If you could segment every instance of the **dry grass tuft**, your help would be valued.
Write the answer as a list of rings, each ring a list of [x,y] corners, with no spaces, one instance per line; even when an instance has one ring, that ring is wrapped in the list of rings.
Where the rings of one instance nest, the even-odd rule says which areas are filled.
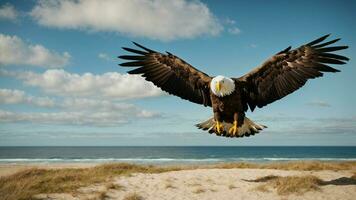
[[[193,193],[197,194],[204,193],[206,190],[202,188],[198,188],[194,190]]]
[[[322,182],[322,180],[314,176],[308,175],[310,176],[303,176],[299,177],[295,176],[287,177],[280,177],[274,180],[273,183],[273,187],[277,189],[277,193],[281,195],[284,195],[292,193],[300,194],[304,193],[308,191],[313,191],[318,190],[321,188],[319,186]]]
[[[315,176],[309,175],[305,175],[307,176],[288,176],[284,177],[276,176],[268,176],[259,178],[255,180],[252,181],[255,182],[264,182],[264,184],[257,186],[259,187],[254,188],[259,191],[265,192],[269,191],[269,188],[273,188],[276,189],[277,193],[280,195],[297,194],[299,195],[309,191],[315,191],[320,189],[320,187],[319,186],[323,184],[323,181]]]
[[[12,175],[0,178],[0,195],[3,200],[21,200],[25,199],[28,200],[33,198],[32,195],[43,193],[59,193],[72,192],[81,187],[88,186],[92,184],[105,182],[116,176],[127,175],[133,173],[160,173],[169,171],[180,170],[179,168],[171,167],[160,167],[126,164],[121,163],[119,164],[106,164],[90,168],[84,168],[77,169],[73,168],[69,169],[30,169],[22,171]]]
[[[167,189],[171,188],[172,189],[176,188],[172,183],[168,182],[165,184],[165,188]]]
[[[110,198],[109,197],[106,192],[107,191],[103,191],[99,192],[96,199],[99,200],[105,200],[106,198]]]
[[[261,185],[260,185],[256,187],[255,186],[255,190],[262,192],[270,192],[269,188],[268,190],[268,185],[267,184],[263,184]]]
[[[355,161],[345,162],[332,162],[312,161],[296,161],[292,162],[288,162],[270,163],[263,164],[251,163],[243,163],[245,162],[237,163],[224,163],[216,165],[217,168],[231,169],[236,168],[246,168],[267,169],[292,170],[306,171],[310,171],[331,170],[355,170],[356,168],[356,163]]]
[[[273,175],[269,175],[267,176],[261,177],[254,180],[249,181],[251,182],[265,182],[273,180],[279,178],[278,176]]]
[[[237,188],[234,184],[229,184],[228,188],[231,190]]]
[[[108,189],[117,190],[122,190],[124,187],[121,185],[113,183],[110,183],[106,185],[107,190]]]
[[[127,195],[126,195],[123,200],[143,200],[144,198],[138,194],[136,193],[132,193]]]

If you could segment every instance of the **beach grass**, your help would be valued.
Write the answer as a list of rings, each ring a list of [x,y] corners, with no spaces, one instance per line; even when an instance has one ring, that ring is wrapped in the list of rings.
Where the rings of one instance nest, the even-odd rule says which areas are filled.
[[[124,200],[144,200],[144,198],[140,195],[137,193],[133,193],[126,195],[124,198]]]
[[[260,164],[258,163],[246,163],[242,162],[240,163],[224,163],[216,165],[216,168],[230,169],[237,168],[245,168],[268,169],[289,170],[306,171],[310,171],[333,170],[355,170],[356,168],[356,161],[342,162],[332,162],[312,161],[297,161],[293,162],[277,162]]]
[[[256,179],[254,182],[263,182],[263,184],[256,187],[256,190],[263,192],[268,192],[272,188],[276,190],[278,195],[284,195],[295,194],[300,195],[305,193],[306,192],[311,191],[315,191],[320,190],[320,186],[322,185],[323,181],[317,177],[312,175],[306,175],[304,176],[287,176],[283,177],[279,176],[267,176]]]
[[[83,187],[98,183],[108,183],[113,177],[122,176],[128,176],[134,173],[158,173],[189,169],[218,168],[223,169],[244,168],[267,169],[294,170],[355,170],[356,166],[356,162],[331,162],[309,161],[302,161],[298,162],[272,163],[261,164],[253,163],[225,163],[213,165],[197,165],[175,166],[158,166],[140,165],[121,163],[105,164],[87,168],[73,168],[51,169],[45,169],[37,168],[29,169],[7,176],[0,178],[0,195],[3,200],[13,200],[32,199],[35,194],[61,193],[75,193],[77,189]],[[288,180],[280,177],[270,179],[277,188],[280,193],[288,193],[289,189],[278,189],[282,185]],[[299,178],[287,179],[292,181],[288,184],[298,184]],[[312,183],[317,179],[307,179]],[[315,187],[310,185],[309,188]]]
[[[124,187],[118,184],[110,183],[106,185],[106,187],[107,189],[120,190],[124,188]]]
[[[295,194],[300,195],[306,192],[311,191],[317,191],[321,189],[321,186],[328,185],[356,185],[356,178],[355,173],[350,177],[343,177],[333,180],[329,181],[325,181],[313,175],[295,176],[280,176],[270,175],[258,178],[254,180],[246,180],[252,182],[259,182],[264,183],[257,186],[255,189],[262,192],[268,192],[272,190],[270,189],[275,189],[279,195],[284,195]]]
[[[137,165],[120,163],[121,164],[106,164],[90,168],[71,169],[41,169],[35,168],[22,171],[12,175],[0,178],[0,195],[3,200],[13,200],[32,199],[34,194],[49,193],[54,193],[75,192],[78,188],[97,183],[107,182],[112,178],[116,176],[122,176],[134,173],[160,173],[170,171],[179,170],[179,168],[171,167],[161,167]]]

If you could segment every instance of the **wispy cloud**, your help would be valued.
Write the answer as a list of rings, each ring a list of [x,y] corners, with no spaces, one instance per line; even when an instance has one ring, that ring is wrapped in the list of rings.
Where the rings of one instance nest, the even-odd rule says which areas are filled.
[[[225,18],[223,21],[224,24],[231,25],[235,25],[236,23],[236,21],[230,18]]]
[[[98,59],[99,58],[106,61],[113,61],[114,59],[105,53],[99,53],[98,55]]]
[[[0,89],[0,103],[9,104],[13,104],[20,103],[24,102],[27,97],[26,97],[24,92],[22,91],[16,90],[4,89]]]
[[[312,102],[308,102],[307,105],[311,106],[322,107],[330,107],[332,106],[328,103],[324,101],[310,101]]]
[[[100,112],[75,111],[57,112],[25,112],[19,113],[10,111],[0,110],[0,122],[6,123],[13,122],[27,122],[43,124],[53,124],[76,125],[99,126],[118,126],[127,123],[131,120],[135,119],[156,117],[157,115],[152,113],[148,114],[147,111],[143,115],[141,110],[141,112],[133,112],[129,109],[124,113],[130,113],[130,115],[125,115],[119,112],[102,111]]]
[[[0,71],[0,75],[14,77],[23,81],[26,85],[40,88],[41,89],[48,94],[51,94],[59,96],[84,97],[111,98],[109,99],[127,99],[151,97],[164,95],[164,92],[140,76],[136,76],[114,72],[109,72],[98,75],[90,73],[78,74],[74,73],[70,73],[61,69],[54,69],[48,70],[43,73],[39,73],[19,71],[9,71],[4,69]]]
[[[230,34],[237,35],[241,33],[241,30],[239,28],[235,27],[230,27],[232,28],[228,28],[228,31]]]
[[[51,1],[39,1],[30,14],[38,24],[45,26],[66,29],[74,29],[92,31],[101,31],[116,32],[132,36],[144,37],[161,40],[172,40],[182,38],[191,38],[203,35],[217,35],[222,29],[222,27],[216,18],[205,4],[199,1],[173,0],[169,1],[163,0],[153,0],[149,1],[133,0],[108,0],[104,1],[98,0],[81,0],[77,1],[69,0],[53,0]]]
[[[60,109],[60,111],[44,112],[15,112],[3,110],[0,110],[0,122],[28,122],[44,124],[53,124],[76,125],[101,126],[117,126],[128,122],[135,119],[140,119],[155,118],[160,116],[161,114],[143,109],[131,104],[121,103],[117,103],[106,101],[101,101],[90,99],[66,99],[62,102],[53,103],[53,106]]]
[[[29,44],[25,42],[20,38],[16,36],[12,36],[8,35],[0,34],[0,65],[26,65],[39,67],[50,68],[59,68],[63,67],[69,63],[70,55],[67,51],[61,54],[50,50],[41,45],[37,44]]]
[[[328,117],[322,118],[313,118],[306,116],[292,116],[280,115],[278,116],[262,116],[254,118],[256,121],[268,126],[268,131],[276,133],[281,133],[290,135],[319,134],[356,134],[356,117],[338,117],[332,118]],[[269,123],[273,123],[273,126],[269,126]]]
[[[222,20],[222,22],[224,25],[227,32],[228,33],[233,35],[237,35],[241,33],[241,29],[235,24],[237,24],[235,20],[230,18],[226,18]]]
[[[0,110],[0,122],[25,122],[42,123],[55,124],[78,125],[107,126],[115,126],[129,121],[135,119],[141,119],[159,117],[159,113],[146,110],[131,104],[120,102],[114,102],[107,100],[102,100],[83,98],[61,98],[56,100],[48,97],[37,97],[24,93],[26,91],[6,89],[0,89],[0,104],[27,104],[42,107],[52,108],[45,112],[16,112]]]
[[[19,15],[18,11],[14,8],[14,6],[8,3],[3,5],[0,8],[0,20],[6,20],[15,21]]]
[[[250,47],[253,48],[257,48],[259,46],[255,44],[250,44]]]
[[[336,134],[356,134],[356,119],[349,117],[351,118],[326,118],[314,119],[301,123],[297,123],[292,126],[286,127],[284,128],[283,132],[289,134],[298,134],[296,135],[305,134],[331,134],[335,135]]]
[[[54,104],[54,100],[48,97],[36,97],[27,95],[24,91],[18,90],[4,89],[0,89],[0,104],[20,104],[22,103],[29,104],[42,107],[53,107],[55,103]]]

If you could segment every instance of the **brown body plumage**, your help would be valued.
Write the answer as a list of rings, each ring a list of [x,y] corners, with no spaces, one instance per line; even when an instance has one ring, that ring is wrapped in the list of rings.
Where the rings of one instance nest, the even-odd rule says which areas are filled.
[[[346,49],[348,46],[327,46],[338,41],[338,39],[322,43],[329,35],[320,38],[293,50],[289,47],[273,56],[261,65],[242,77],[232,79],[235,85],[235,89],[231,94],[224,96],[218,96],[211,92],[210,84],[213,78],[195,68],[171,53],[163,54],[152,50],[135,43],[134,44],[143,50],[139,50],[128,48],[122,48],[137,55],[122,55],[119,58],[131,61],[119,65],[126,67],[139,67],[128,72],[131,74],[141,74],[146,80],[150,81],[163,90],[169,93],[198,104],[213,107],[214,117],[197,125],[200,129],[207,130],[211,133],[233,137],[239,137],[253,135],[266,127],[253,122],[244,116],[249,107],[252,112],[257,107],[261,108],[266,105],[280,99],[301,87],[310,79],[323,76],[325,72],[339,72],[327,64],[345,64],[348,58],[330,52]],[[237,122],[238,131],[227,131],[233,127],[235,122]],[[217,130],[217,123],[221,122],[222,131]]]
[[[212,106],[214,114],[215,119],[216,119],[230,123],[234,122],[234,113],[238,113],[239,124],[241,125],[243,121],[244,115],[244,111],[242,103],[241,90],[240,92],[238,86],[233,93],[229,95],[223,97],[219,97],[211,93],[210,97],[211,97]],[[236,82],[235,80],[235,84],[239,84]]]

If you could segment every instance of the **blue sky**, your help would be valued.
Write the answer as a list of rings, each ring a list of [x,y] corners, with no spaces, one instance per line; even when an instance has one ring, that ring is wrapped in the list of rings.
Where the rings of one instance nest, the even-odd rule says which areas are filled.
[[[260,1],[183,1],[100,1],[96,0],[84,1],[0,1],[0,146],[23,145],[238,145],[356,145],[356,86],[354,78],[356,74],[355,62],[356,30],[354,24],[356,5],[355,1],[271,1],[267,3]],[[115,57],[124,53],[121,46],[132,46],[131,41],[135,41],[158,51],[168,51],[177,55],[196,67],[212,76],[219,75],[238,77],[246,73],[274,54],[290,45],[296,47],[328,33],[332,33],[331,38],[342,38],[339,44],[351,46],[340,53],[352,59],[346,65],[339,67],[340,73],[326,74],[321,78],[309,81],[304,87],[281,100],[246,115],[255,121],[268,126],[261,134],[249,138],[235,139],[217,137],[196,129],[193,125],[212,116],[211,109],[182,100],[177,97],[167,95],[143,79],[125,74],[126,70],[116,65],[122,61]]]

